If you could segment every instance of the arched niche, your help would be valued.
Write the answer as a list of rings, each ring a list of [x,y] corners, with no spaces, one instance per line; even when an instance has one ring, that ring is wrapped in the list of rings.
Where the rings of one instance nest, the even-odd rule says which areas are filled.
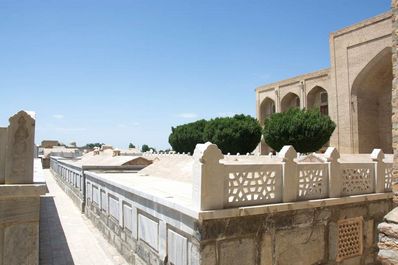
[[[298,95],[294,93],[290,92],[284,96],[281,101],[281,111],[284,112],[291,108],[298,107],[300,107],[300,99]]]
[[[307,108],[309,109],[314,108],[319,109],[322,114],[327,115],[329,114],[328,94],[326,90],[320,86],[314,86],[307,95]]]
[[[356,151],[360,153],[369,153],[375,148],[380,148],[386,153],[392,153],[392,121],[391,123],[392,109],[391,101],[392,93],[392,82],[393,78],[392,71],[392,65],[391,48],[387,47],[377,54],[361,71],[355,79],[352,86],[351,95],[352,99],[351,101],[352,107],[351,109],[354,143]]]

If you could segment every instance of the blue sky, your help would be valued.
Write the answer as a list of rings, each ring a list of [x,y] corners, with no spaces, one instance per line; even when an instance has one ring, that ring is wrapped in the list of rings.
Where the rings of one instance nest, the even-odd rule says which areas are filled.
[[[138,0],[122,1],[76,0],[30,1],[0,0],[0,126],[6,126],[8,117],[20,109],[33,110],[37,113],[36,136],[37,143],[44,139],[58,139],[65,143],[76,141],[81,145],[91,142],[103,142],[124,148],[131,142],[137,145],[147,144],[159,148],[167,148],[171,127],[198,119],[242,113],[255,115],[255,88],[260,85],[311,71],[329,67],[329,33],[389,10],[391,0],[284,0],[251,1],[237,0],[163,1]]]

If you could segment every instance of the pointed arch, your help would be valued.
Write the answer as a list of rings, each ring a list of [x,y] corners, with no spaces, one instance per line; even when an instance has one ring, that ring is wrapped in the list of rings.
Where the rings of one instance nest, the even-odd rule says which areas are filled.
[[[328,115],[329,113],[328,98],[328,94],[326,90],[323,87],[319,86],[314,86],[309,92],[307,95],[307,107],[308,109],[315,108],[319,109],[322,114]]]
[[[269,118],[274,112],[275,114],[275,101],[268,97],[266,97],[262,102],[260,105],[260,112],[259,121],[261,125],[263,125],[266,118]]]
[[[300,107],[300,97],[296,94],[292,92],[288,92],[282,99],[281,102],[281,111],[284,112],[291,108],[296,107]]]
[[[380,148],[386,153],[392,153],[392,125],[391,121],[392,111],[391,101],[392,91],[392,70],[391,47],[386,47],[375,56],[360,72],[354,80],[351,91],[352,117],[352,121],[354,145],[355,150],[360,153],[369,153],[375,148]]]

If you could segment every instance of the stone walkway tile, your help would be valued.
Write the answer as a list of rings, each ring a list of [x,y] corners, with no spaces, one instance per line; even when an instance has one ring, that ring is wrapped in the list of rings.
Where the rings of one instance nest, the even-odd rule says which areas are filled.
[[[40,229],[40,265],[126,265],[128,264],[112,245],[105,240],[100,232],[91,223],[77,208],[69,197],[60,188],[49,170],[44,170],[46,181],[50,193],[41,198]]]

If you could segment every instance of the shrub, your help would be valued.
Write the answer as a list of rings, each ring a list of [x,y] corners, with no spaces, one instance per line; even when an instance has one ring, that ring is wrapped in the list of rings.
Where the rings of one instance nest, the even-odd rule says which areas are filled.
[[[314,152],[317,151],[328,142],[336,126],[334,122],[328,116],[322,115],[317,109],[305,110],[301,110],[293,107],[286,112],[273,114],[271,117],[265,120],[265,125],[263,131],[264,140],[270,147],[279,152],[284,145],[292,145],[297,152],[304,153]]]
[[[156,149],[147,145],[148,144],[143,144],[141,148],[141,152],[148,152],[152,150],[154,152],[156,152]]]
[[[204,129],[206,124],[206,120],[198,120],[198,121],[182,125],[176,127],[172,127],[172,132],[169,137],[169,142],[175,152],[183,152],[187,153],[189,152],[192,154],[196,146],[196,144],[205,142],[203,135]]]
[[[229,153],[234,154],[239,153],[243,154],[252,152],[261,140],[261,128],[258,122],[255,118],[241,114],[230,117],[216,118],[211,120],[206,124],[204,132],[204,139],[217,145],[224,154]]]

